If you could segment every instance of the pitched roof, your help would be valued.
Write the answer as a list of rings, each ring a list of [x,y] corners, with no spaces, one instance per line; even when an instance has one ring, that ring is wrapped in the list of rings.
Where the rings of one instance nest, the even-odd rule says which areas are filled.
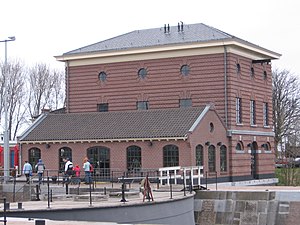
[[[205,107],[182,108],[158,110],[128,111],[120,112],[77,113],[69,114],[45,114],[39,118],[37,122],[22,135],[18,138],[21,143],[47,142],[82,141],[110,141],[140,139],[138,140],[151,139],[186,138],[189,131],[204,113],[209,106]]]
[[[141,30],[137,30],[118,36],[93,44],[65,53],[63,54],[65,55],[81,53],[85,53],[98,52],[112,50],[118,50],[135,48],[139,48],[164,45],[177,44],[189,43],[196,42],[204,42],[208,41],[234,38],[234,36],[226,33],[215,28],[206,25],[202,23],[197,23],[199,24],[183,25],[183,31],[178,33],[178,26],[170,26],[170,32],[165,33],[164,28],[157,28]]]

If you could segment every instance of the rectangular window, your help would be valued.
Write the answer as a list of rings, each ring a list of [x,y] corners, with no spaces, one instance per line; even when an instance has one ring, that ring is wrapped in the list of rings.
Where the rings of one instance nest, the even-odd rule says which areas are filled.
[[[269,113],[268,108],[268,104],[269,103],[265,102],[263,104],[263,125],[265,126],[269,126],[269,122],[268,113]]]
[[[102,104],[97,104],[97,111],[100,112],[107,112],[108,110],[108,103],[100,103]]]
[[[256,125],[256,113],[255,100],[250,100],[250,124],[252,125]]]
[[[148,110],[149,108],[149,102],[147,101],[138,101],[137,104],[137,110]]]
[[[179,107],[182,108],[192,107],[192,99],[180,99],[179,102]]]
[[[242,99],[238,97],[236,99],[236,122],[237,124],[241,124],[242,122]]]

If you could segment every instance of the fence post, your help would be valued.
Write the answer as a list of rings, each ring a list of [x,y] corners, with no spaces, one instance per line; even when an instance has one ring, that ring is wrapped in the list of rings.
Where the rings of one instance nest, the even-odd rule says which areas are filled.
[[[91,182],[89,182],[89,194],[90,202],[90,206],[92,206],[92,200],[91,187]]]
[[[47,190],[48,196],[47,201],[48,199],[48,208],[50,208],[50,190],[49,179],[48,172],[47,174]]]
[[[8,224],[7,223],[7,218],[6,215],[7,217],[6,212],[7,207],[6,209],[7,206],[6,197],[3,198],[4,202],[4,206],[3,215],[3,219],[4,225]]]
[[[40,192],[40,187],[38,183],[36,186],[36,201],[39,201],[41,199],[39,198]]]
[[[124,174],[122,177],[122,197],[121,202],[127,202],[127,200],[125,198],[125,185]]]
[[[170,181],[169,185],[170,183],[170,199],[172,199],[172,185],[171,174],[169,174],[170,179],[169,183]]]
[[[186,187],[185,182],[185,171],[183,174],[183,186],[184,196],[186,196],[186,192],[185,187],[186,189],[185,185]]]
[[[217,189],[217,172],[215,172],[215,177],[216,187],[216,191]]]
[[[207,178],[208,174],[207,176],[208,172],[206,170],[205,174],[206,188],[207,191],[207,186],[208,186],[207,182],[208,176]]]

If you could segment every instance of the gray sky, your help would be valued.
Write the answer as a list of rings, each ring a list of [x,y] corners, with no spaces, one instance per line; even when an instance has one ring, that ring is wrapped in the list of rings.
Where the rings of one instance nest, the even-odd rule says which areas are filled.
[[[281,59],[272,62],[273,68],[286,69],[300,76],[300,12],[300,1],[294,0],[243,0],[205,0],[187,0],[183,1],[173,0],[86,0],[2,0],[0,4],[0,41],[10,36],[16,36],[16,41],[8,43],[8,58],[20,58],[28,65],[38,62],[43,62],[58,68],[63,68],[63,63],[57,62],[53,56],[119,35],[135,30],[161,27],[165,24],[176,25],[180,20],[186,24],[203,23],[283,55]],[[4,60],[4,43],[0,43],[0,60]]]

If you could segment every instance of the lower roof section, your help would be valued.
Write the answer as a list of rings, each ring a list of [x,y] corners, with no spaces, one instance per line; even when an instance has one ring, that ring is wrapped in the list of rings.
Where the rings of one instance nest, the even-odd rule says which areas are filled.
[[[21,135],[18,140],[20,144],[47,143],[59,143],[98,142],[132,141],[173,140],[186,140],[193,127],[200,123],[201,119],[211,106],[205,106],[203,107],[180,108],[168,109],[111,112],[79,113],[55,114],[50,113],[42,115],[38,120]]]

